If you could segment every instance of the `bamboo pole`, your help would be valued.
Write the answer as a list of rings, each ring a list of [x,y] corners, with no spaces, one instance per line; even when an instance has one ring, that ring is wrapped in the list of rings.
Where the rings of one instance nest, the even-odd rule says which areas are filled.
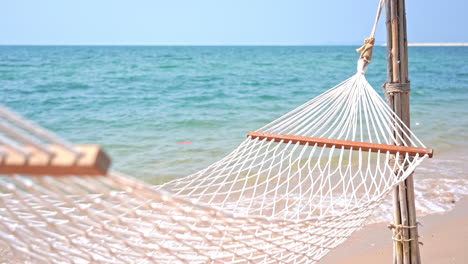
[[[407,179],[394,189],[393,194],[394,220],[393,228],[395,233],[400,234],[396,238],[394,235],[394,264],[421,264],[420,257],[414,195],[414,188],[413,177],[411,174]],[[408,59],[407,37],[406,26],[405,0],[388,0],[386,7],[387,40],[388,60],[388,83],[396,83],[409,84]],[[401,92],[389,94],[388,99],[389,105],[408,127],[410,127],[410,97],[409,92]],[[403,135],[402,131],[394,131],[394,133],[400,133]],[[394,162],[403,162],[397,160]],[[398,171],[394,172],[398,175]]]

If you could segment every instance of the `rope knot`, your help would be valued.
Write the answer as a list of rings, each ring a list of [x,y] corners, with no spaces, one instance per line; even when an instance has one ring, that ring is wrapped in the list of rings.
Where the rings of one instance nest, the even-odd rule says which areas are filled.
[[[393,83],[385,82],[382,87],[384,90],[386,94],[399,93],[406,93],[410,92],[410,84],[409,82],[405,83]]]
[[[408,229],[406,230],[417,228],[417,224],[416,226],[407,226],[399,224],[396,224],[390,223],[387,227],[393,231],[393,235],[392,238],[394,241],[403,242],[409,242],[415,240],[415,238],[406,238],[406,237],[403,232],[403,229]]]
[[[361,52],[360,59],[364,60],[368,65],[371,61],[373,50],[375,42],[375,38],[371,37],[365,39],[365,44],[356,50],[357,52]]]

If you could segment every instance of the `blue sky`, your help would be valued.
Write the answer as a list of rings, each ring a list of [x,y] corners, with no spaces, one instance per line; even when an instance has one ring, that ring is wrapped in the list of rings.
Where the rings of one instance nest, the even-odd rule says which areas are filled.
[[[5,0],[0,2],[0,44],[35,44],[98,45],[102,44],[119,45],[309,45],[332,44],[359,44],[370,32],[379,0],[329,0],[325,1],[315,0],[134,0],[77,0],[73,1],[61,0]],[[468,42],[468,15],[468,0],[463,0],[407,0],[408,32],[410,42]],[[377,36],[377,43],[385,42],[384,20],[381,21]]]

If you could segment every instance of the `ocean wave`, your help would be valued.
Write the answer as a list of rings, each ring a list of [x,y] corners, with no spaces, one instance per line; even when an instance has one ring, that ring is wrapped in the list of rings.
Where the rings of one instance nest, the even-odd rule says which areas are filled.
[[[468,196],[468,179],[453,179],[442,178],[438,179],[418,179],[414,181],[415,191],[415,196],[417,215],[419,217],[427,215],[444,213],[453,209],[458,201],[460,201],[463,197]],[[368,221],[368,223],[391,222],[393,217],[392,213],[393,211],[392,198],[390,194],[387,199],[378,207],[373,215]]]

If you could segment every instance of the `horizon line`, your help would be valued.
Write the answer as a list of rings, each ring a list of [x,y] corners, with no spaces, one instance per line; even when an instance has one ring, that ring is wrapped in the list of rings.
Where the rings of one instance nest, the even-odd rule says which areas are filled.
[[[0,46],[117,46],[128,46],[155,47],[220,47],[243,47],[257,47],[255,46],[262,47],[262,46],[269,47],[294,47],[317,46],[361,46],[363,43],[334,43],[312,44],[262,44],[259,43],[255,44],[0,44]],[[408,43],[408,47],[455,47],[468,46],[468,43],[462,42],[412,42]],[[374,46],[387,46],[387,43],[379,43]]]
[[[196,47],[197,46],[201,47],[214,46],[274,46],[361,46],[363,43],[334,43],[312,44],[306,44],[308,43],[300,44],[286,44],[264,43],[250,43],[252,44],[247,43],[235,44],[236,43],[230,44],[208,44],[210,43],[204,44],[154,44],[124,44],[126,43],[120,44],[112,44],[100,43],[98,44],[0,44],[0,46],[162,46],[160,47],[167,46],[178,46],[185,47],[192,46]]]

